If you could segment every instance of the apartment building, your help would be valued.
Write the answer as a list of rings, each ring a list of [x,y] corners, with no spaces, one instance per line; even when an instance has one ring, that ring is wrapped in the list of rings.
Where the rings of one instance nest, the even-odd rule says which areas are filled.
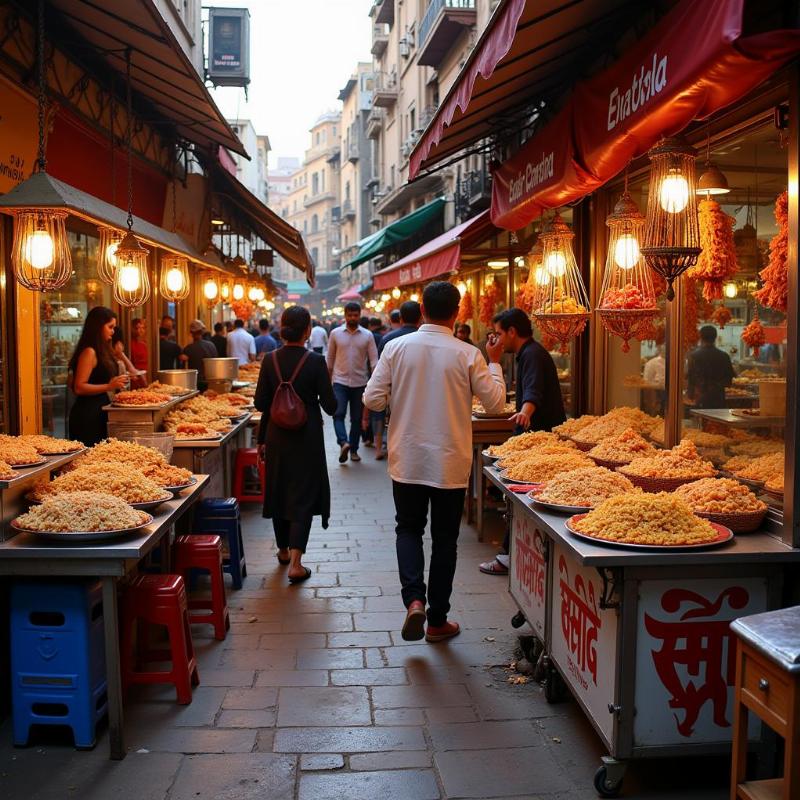
[[[371,233],[370,220],[372,213],[372,192],[370,181],[373,172],[371,143],[366,134],[367,118],[371,107],[374,82],[372,64],[360,62],[338,96],[342,104],[340,192],[341,205],[339,239],[340,263],[346,263],[357,251],[356,243]],[[346,285],[367,281],[369,277],[369,265],[365,264],[353,273],[342,277]]]
[[[229,119],[228,122],[250,156],[249,160],[240,155],[231,153],[236,166],[236,177],[244,186],[262,202],[267,203],[269,178],[268,171],[268,154],[271,148],[268,137],[257,133],[250,119]]]
[[[340,262],[339,244],[341,135],[341,112],[329,111],[320,116],[310,130],[311,142],[305,153],[302,167],[292,176],[292,185],[285,204],[287,219],[295,228],[303,233],[307,248],[316,266],[318,273],[338,270]]]
[[[181,48],[187,56],[198,73],[204,76],[204,49],[201,6],[201,0],[154,0],[154,4],[175,37]]]

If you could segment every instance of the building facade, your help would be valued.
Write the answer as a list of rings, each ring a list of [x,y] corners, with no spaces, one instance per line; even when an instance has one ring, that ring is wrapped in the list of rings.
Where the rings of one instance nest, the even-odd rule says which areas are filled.
[[[228,121],[233,131],[239,138],[250,156],[249,160],[238,154],[230,154],[235,163],[235,174],[238,180],[253,194],[262,202],[267,203],[268,197],[269,176],[268,171],[268,154],[270,150],[269,137],[257,133],[250,119],[232,119]]]

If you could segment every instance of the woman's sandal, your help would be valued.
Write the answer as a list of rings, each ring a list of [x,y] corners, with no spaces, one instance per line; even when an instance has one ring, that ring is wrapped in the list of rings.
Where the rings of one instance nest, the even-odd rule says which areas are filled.
[[[303,582],[309,579],[312,574],[312,570],[304,566],[305,574],[301,576],[291,577],[290,575],[289,580],[290,584],[294,584]]]

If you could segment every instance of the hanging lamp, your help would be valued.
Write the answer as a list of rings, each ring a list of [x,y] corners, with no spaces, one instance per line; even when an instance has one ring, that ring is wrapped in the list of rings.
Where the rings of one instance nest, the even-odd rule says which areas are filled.
[[[99,244],[97,252],[97,270],[98,276],[106,285],[113,285],[117,266],[117,258],[116,251],[124,235],[120,230],[103,226],[99,226]]]
[[[609,242],[605,270],[597,312],[606,331],[623,339],[622,352],[630,351],[629,340],[636,337],[640,331],[649,325],[658,312],[651,274],[641,253],[640,242],[646,221],[627,189],[627,177],[626,173],[625,188],[611,215],[607,218],[606,223],[609,228]]]
[[[246,290],[243,282],[238,278],[234,283],[232,290],[232,297],[234,301],[240,301],[244,299]]]
[[[667,299],[672,300],[675,296],[673,282],[685,271],[696,264],[701,249],[700,244],[695,173],[695,150],[681,137],[664,138],[658,145],[649,151],[652,166],[648,198],[647,217],[644,241],[641,251],[649,267],[667,281]]]
[[[569,341],[583,332],[590,316],[590,308],[587,294],[572,248],[573,233],[557,211],[554,217],[539,236],[542,246],[542,264],[548,275],[548,280],[535,288],[531,314],[541,332],[561,343],[562,353],[567,351]]]
[[[710,145],[711,135],[710,124],[707,131],[706,152],[706,157],[704,169],[698,180],[697,189],[697,194],[701,195],[705,195],[706,199],[713,195],[728,194],[730,190],[728,182],[725,176],[716,164],[711,161],[710,154]]]
[[[220,301],[220,283],[218,273],[209,271],[202,277],[202,290],[203,296],[207,304],[212,307]]]
[[[231,290],[232,292],[231,279],[226,276],[222,278],[220,285],[220,297],[223,303],[229,303],[231,298]]]
[[[188,260],[185,256],[174,254],[166,254],[161,258],[160,279],[159,287],[162,298],[170,302],[178,302],[188,298],[190,291]],[[176,197],[175,174],[172,178],[172,231],[176,233]]]
[[[68,213],[60,209],[24,207],[14,210],[14,231],[11,255],[11,263],[16,280],[27,289],[44,292],[58,290],[67,284],[72,274],[72,259],[65,224]],[[39,0],[37,11],[37,67],[38,89],[38,152],[35,173],[46,174],[45,135],[46,91],[46,78],[44,62],[45,35],[44,22],[44,1]]]
[[[128,162],[127,168],[128,200],[127,232],[116,248],[116,258],[117,264],[113,287],[114,298],[122,307],[137,307],[146,304],[150,298],[151,290],[147,266],[147,259],[149,252],[139,241],[133,233],[133,217],[132,213],[133,199],[132,164],[132,126],[131,59],[131,51],[126,49],[127,130],[127,140]]]

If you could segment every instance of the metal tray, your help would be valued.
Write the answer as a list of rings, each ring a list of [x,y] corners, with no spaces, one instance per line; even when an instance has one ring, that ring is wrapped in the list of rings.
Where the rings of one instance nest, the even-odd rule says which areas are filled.
[[[188,483],[179,485],[162,487],[166,490],[170,492],[176,497],[180,492],[195,485],[197,483],[197,479],[193,476]]]
[[[178,435],[176,433],[175,441],[176,443],[187,442],[217,441],[223,438],[223,434],[218,432],[211,435],[186,436]]]
[[[123,404],[112,401],[110,407],[114,409],[137,410],[151,411],[163,409],[179,398],[173,396],[170,400],[157,404]]]
[[[556,504],[543,501],[538,499],[536,491],[530,491],[527,495],[536,505],[550,512],[575,515],[587,513],[593,509],[593,507],[587,506],[576,506]]]
[[[77,455],[83,452],[88,449],[86,447],[82,447],[74,450],[62,451],[44,452],[40,452],[40,455],[47,457],[51,457],[73,455]]]
[[[133,508],[142,511],[150,511],[156,509],[165,502],[172,500],[174,497],[173,493],[165,488],[165,496],[160,499],[156,500],[137,503],[128,503]]]
[[[36,467],[41,466],[46,463],[48,459],[44,456],[43,458],[34,462],[27,463],[23,464],[16,464],[8,465],[15,469],[22,469]]]
[[[485,448],[481,453],[486,462],[490,463],[494,463],[502,458],[502,456],[496,456],[489,453]]]
[[[511,411],[512,412],[490,413],[483,411],[472,411],[473,416],[479,419],[499,419],[508,420],[517,412]]]
[[[137,526],[131,528],[105,531],[92,532],[88,531],[78,532],[36,531],[27,529],[17,524],[16,519],[11,521],[10,526],[19,533],[28,533],[36,536],[46,541],[57,543],[63,546],[68,546],[74,543],[93,543],[111,540],[128,536],[141,530],[153,522],[153,516],[148,514],[149,519]]]
[[[506,470],[498,471],[498,475],[503,482],[507,484],[532,485],[540,485],[544,482],[540,481],[536,481],[517,479],[512,479],[506,474]]]
[[[710,523],[718,533],[718,537],[713,540],[699,544],[685,545],[655,545],[619,542],[590,536],[576,531],[572,526],[573,520],[577,520],[587,515],[584,513],[573,516],[566,520],[565,525],[570,534],[585,541],[598,545],[604,545],[618,548],[655,551],[676,551],[705,549],[720,546],[732,540],[735,536],[730,529],[717,523]]]

